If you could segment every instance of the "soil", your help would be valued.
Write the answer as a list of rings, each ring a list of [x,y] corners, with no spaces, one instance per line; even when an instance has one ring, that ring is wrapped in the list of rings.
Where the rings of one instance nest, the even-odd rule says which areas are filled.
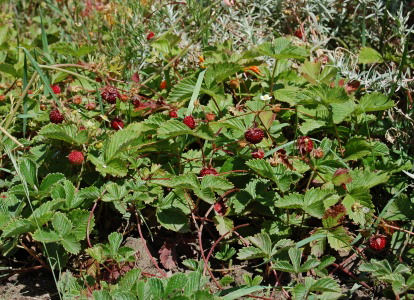
[[[58,293],[52,276],[50,273],[38,271],[32,271],[34,272],[23,274],[16,274],[4,280],[0,281],[0,300],[55,300],[59,299]]]

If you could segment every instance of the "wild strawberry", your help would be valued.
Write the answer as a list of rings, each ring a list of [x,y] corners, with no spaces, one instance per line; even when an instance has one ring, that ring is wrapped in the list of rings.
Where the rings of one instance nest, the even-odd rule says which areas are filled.
[[[50,122],[51,122],[55,124],[59,124],[63,122],[64,118],[64,117],[60,112],[58,109],[55,109],[51,111],[49,115]]]
[[[225,215],[227,208],[226,210],[226,206],[223,200],[221,200],[217,202],[214,205],[214,209],[218,214],[222,216]]]
[[[40,110],[44,111],[47,110],[47,106],[44,104],[40,104],[39,108],[40,106]]]
[[[177,118],[178,116],[177,111],[173,110],[169,111],[169,114],[170,118]]]
[[[155,37],[154,31],[153,33],[152,31],[148,33],[146,37],[146,38],[148,41]]]
[[[183,119],[183,123],[189,127],[190,129],[194,129],[196,126],[196,124],[194,118],[191,116],[187,116]]]
[[[59,94],[61,93],[61,89],[59,85],[52,85],[50,86],[52,90],[54,93],[55,94]]]
[[[324,155],[323,150],[320,148],[315,148],[317,149],[313,149],[313,151],[311,153],[312,157],[317,158],[315,159],[319,159],[323,157]]]
[[[208,168],[204,168],[200,171],[199,176],[202,177],[206,176],[207,175],[217,175],[218,173],[214,168],[210,167]]]
[[[371,249],[376,251],[380,251],[384,249],[387,243],[386,237],[385,235],[377,234],[372,236],[371,236],[369,240],[369,245]]]
[[[303,39],[303,33],[301,29],[299,28],[295,31],[294,35],[300,39]]]
[[[313,142],[309,137],[305,136],[298,138],[297,143],[298,148],[301,155],[303,156],[308,153],[310,153],[313,149]]]
[[[120,95],[120,94],[117,88],[113,86],[106,86],[102,89],[101,96],[105,101],[106,101],[111,104],[115,104],[118,97],[119,99]]]
[[[73,103],[77,105],[80,105],[82,102],[82,97],[80,95],[76,95],[72,100]]]
[[[257,159],[261,159],[264,158],[265,153],[264,150],[260,149],[259,149],[254,152],[252,152],[252,157]]]
[[[229,84],[232,89],[238,89],[240,87],[240,83],[238,79],[233,79],[229,81]]]
[[[73,150],[68,156],[69,162],[73,165],[80,165],[82,164],[84,160],[84,156],[82,152],[75,150]]]
[[[111,121],[111,127],[116,130],[118,130],[124,128],[124,123],[120,118],[116,118]]]
[[[264,133],[262,129],[258,128],[254,127],[256,128],[251,128],[246,131],[244,135],[246,140],[251,143],[254,144],[260,143],[263,139],[264,137]]]
[[[165,80],[161,81],[160,85],[160,89],[166,89],[167,87],[167,82],[168,81]]]
[[[122,94],[120,95],[120,99],[122,102],[126,102],[128,100],[128,96],[126,94]]]
[[[86,109],[89,110],[94,110],[96,107],[96,103],[94,102],[89,102],[85,104]]]
[[[0,95],[0,102],[3,102],[6,98],[6,96],[4,95]]]
[[[350,183],[352,182],[352,178],[350,174],[349,175],[349,170],[344,168],[338,168],[334,173],[332,177],[332,181],[334,185],[338,186],[342,186],[346,191],[346,184]]]
[[[206,116],[206,120],[209,121],[214,121],[216,117],[217,116],[213,113],[207,113]]]
[[[353,80],[349,82],[348,82],[345,87],[345,91],[349,94],[354,92],[357,91],[360,86],[360,82],[357,80]]]

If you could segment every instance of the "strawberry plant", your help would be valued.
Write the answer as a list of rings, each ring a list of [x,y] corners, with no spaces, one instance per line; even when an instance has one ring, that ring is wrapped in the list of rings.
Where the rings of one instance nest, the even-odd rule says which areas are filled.
[[[0,94],[1,130],[0,217],[0,254],[10,268],[0,271],[5,279],[13,274],[44,270],[53,275],[61,299],[100,299],[338,299],[342,297],[393,297],[410,300],[413,292],[412,271],[413,168],[411,79],[407,79],[412,67],[409,19],[389,4],[380,5],[378,18],[394,20],[374,37],[366,37],[376,23],[364,17],[363,41],[352,33],[339,39],[336,35],[352,28],[349,13],[372,11],[367,2],[347,1],[341,9],[342,26],[318,20],[316,12],[332,21],[332,12],[324,3],[281,1],[279,8],[272,2],[225,1],[176,3],[72,1],[47,1],[41,5],[20,1],[4,4],[4,22],[12,24],[8,11],[14,9],[27,13],[35,23],[18,17],[11,27],[0,26],[0,44],[8,52],[0,57]],[[217,22],[235,33],[235,39],[221,38]],[[389,67],[392,81],[379,86],[381,74]],[[244,20],[246,33],[235,26],[229,25],[233,19]],[[332,42],[319,42],[328,32],[337,38]],[[271,31],[262,32],[273,23],[273,15],[281,15]],[[393,43],[384,38],[394,28]],[[27,25],[28,34],[23,34],[21,25]],[[320,28],[308,23],[313,18]],[[5,35],[11,40],[6,48]],[[289,21],[289,28],[279,20]]]

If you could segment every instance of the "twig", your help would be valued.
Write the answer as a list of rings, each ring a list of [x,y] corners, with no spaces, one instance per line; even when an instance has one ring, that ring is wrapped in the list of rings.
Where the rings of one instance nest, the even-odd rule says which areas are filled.
[[[86,231],[87,242],[90,249],[91,247],[92,249],[92,243],[91,245],[89,234],[90,236],[90,223],[92,219],[94,212],[95,208],[96,209],[99,198],[98,198],[95,202],[91,210],[89,215],[88,220]]]
[[[371,290],[371,288],[367,283],[363,281],[359,281],[355,275],[350,271],[346,269],[345,269],[339,265],[335,263],[333,263],[332,266],[334,266],[336,268],[335,270],[339,269],[340,270],[349,276],[356,280],[362,285],[368,289]]]
[[[40,263],[43,267],[44,268],[51,271],[51,268],[36,254],[33,250],[29,248],[24,244],[22,240],[21,239],[20,243],[27,252],[36,260]]]

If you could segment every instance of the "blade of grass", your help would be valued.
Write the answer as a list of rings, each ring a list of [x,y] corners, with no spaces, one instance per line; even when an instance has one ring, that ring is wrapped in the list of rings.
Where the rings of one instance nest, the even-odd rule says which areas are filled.
[[[195,100],[196,100],[200,92],[201,87],[204,77],[206,70],[203,70],[199,75],[191,98],[187,109],[186,115],[189,116],[192,114],[194,107]]]

